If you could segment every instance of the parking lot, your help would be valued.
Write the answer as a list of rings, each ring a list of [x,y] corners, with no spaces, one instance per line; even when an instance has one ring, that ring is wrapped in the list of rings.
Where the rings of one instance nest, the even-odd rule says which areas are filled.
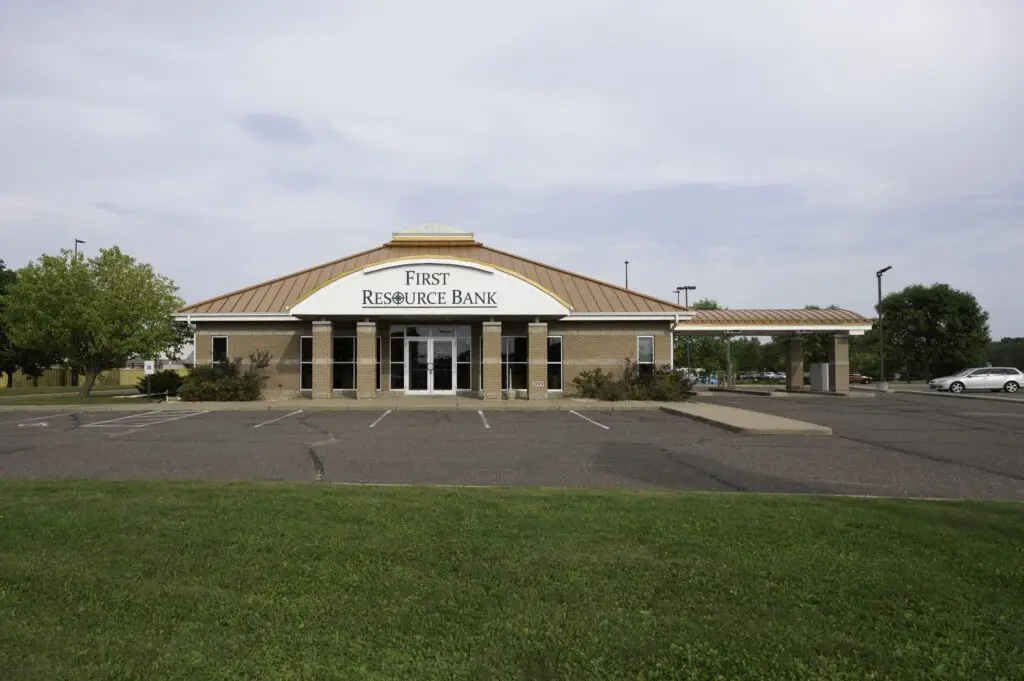
[[[415,484],[499,485],[846,494],[1024,500],[1024,408],[1014,404],[889,394],[874,399],[723,396],[708,398],[720,403],[828,425],[834,429],[834,437],[742,436],[661,412],[598,411],[508,412],[427,412],[409,411],[287,412],[153,411],[135,414],[90,412],[53,414],[7,412],[0,414],[0,477],[129,479],[133,478]]]

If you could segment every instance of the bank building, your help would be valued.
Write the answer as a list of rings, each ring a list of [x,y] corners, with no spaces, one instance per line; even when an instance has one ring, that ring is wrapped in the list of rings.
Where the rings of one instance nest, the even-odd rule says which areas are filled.
[[[270,394],[334,398],[372,399],[380,395],[455,395],[494,399],[514,397],[540,399],[574,392],[572,380],[583,371],[599,368],[617,372],[628,358],[640,367],[673,366],[673,340],[690,336],[782,336],[788,340],[787,380],[791,389],[803,389],[803,333],[829,333],[830,390],[847,391],[849,366],[848,339],[871,328],[871,321],[849,310],[693,310],[658,298],[486,246],[470,234],[438,223],[397,232],[379,247],[186,306],[176,316],[195,325],[195,364],[247,357],[258,349],[273,354],[265,390]]]

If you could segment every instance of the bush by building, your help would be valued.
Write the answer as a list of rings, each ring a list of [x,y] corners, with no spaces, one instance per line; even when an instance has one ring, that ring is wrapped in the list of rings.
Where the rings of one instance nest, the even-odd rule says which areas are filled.
[[[193,368],[178,390],[179,397],[184,401],[253,401],[261,399],[266,378],[262,370],[269,366],[272,355],[264,351],[258,351],[249,356],[248,366],[243,369],[241,358],[235,358],[231,360]]]
[[[639,366],[630,360],[626,360],[624,370],[619,374],[598,369],[582,372],[572,381],[579,396],[607,401],[631,400],[677,402],[686,400],[693,395],[693,382],[686,374],[665,367]]]
[[[172,397],[177,395],[182,384],[185,379],[177,370],[170,369],[155,372],[149,376],[143,376],[139,378],[136,384],[137,390],[143,394],[165,394]]]

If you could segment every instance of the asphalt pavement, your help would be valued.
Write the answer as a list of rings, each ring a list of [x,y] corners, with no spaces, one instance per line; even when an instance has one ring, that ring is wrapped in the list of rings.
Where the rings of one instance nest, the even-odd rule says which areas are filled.
[[[889,394],[874,398],[716,396],[708,400],[832,427],[835,437],[743,436],[666,413],[617,411],[497,412],[448,411],[250,412],[155,412],[151,414],[0,412],[0,477],[281,481],[316,483],[440,484],[800,493],[1024,500],[1024,405]]]

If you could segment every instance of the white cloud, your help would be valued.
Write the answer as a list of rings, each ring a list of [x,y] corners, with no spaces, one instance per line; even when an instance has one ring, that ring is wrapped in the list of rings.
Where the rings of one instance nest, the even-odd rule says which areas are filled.
[[[631,258],[631,285],[664,295],[685,282],[731,306],[840,303],[871,312],[874,268],[892,262],[891,285],[942,280],[974,291],[992,314],[995,334],[1024,334],[1021,303],[1004,292],[1020,285],[1020,198],[1024,193],[1024,47],[1017,37],[1024,26],[1024,6],[1010,0],[869,2],[568,1],[558,2],[297,2],[185,0],[172,4],[96,2],[6,3],[0,12],[0,256],[15,267],[80,235],[92,248],[115,242],[175,277],[192,300],[374,245],[396,229],[431,219],[452,222],[486,236],[492,244],[618,282],[624,258]]]

